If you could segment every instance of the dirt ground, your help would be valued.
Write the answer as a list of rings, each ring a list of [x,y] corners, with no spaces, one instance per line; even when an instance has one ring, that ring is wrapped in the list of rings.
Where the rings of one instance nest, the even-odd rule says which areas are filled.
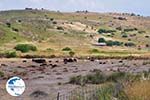
[[[50,100],[57,95],[58,91],[61,94],[65,94],[74,89],[78,87],[79,86],[68,84],[66,83],[69,81],[70,76],[83,75],[93,72],[95,70],[100,70],[105,73],[115,72],[119,71],[135,73],[150,70],[150,63],[146,63],[150,61],[150,59],[144,60],[127,60],[115,59],[95,60],[93,61],[89,60],[77,59],[77,61],[71,62],[67,62],[69,63],[65,64],[63,58],[54,58],[52,59],[45,59],[46,61],[45,63],[41,63],[33,62],[32,59],[0,59],[0,71],[4,72],[4,74],[5,74],[3,78],[0,77],[0,100]],[[26,85],[26,88],[24,93],[19,97],[13,97],[11,96],[6,92],[5,85],[7,81],[11,76],[18,76],[24,80]],[[46,95],[40,97],[38,96],[33,96],[32,92],[39,91],[37,90],[43,91]]]

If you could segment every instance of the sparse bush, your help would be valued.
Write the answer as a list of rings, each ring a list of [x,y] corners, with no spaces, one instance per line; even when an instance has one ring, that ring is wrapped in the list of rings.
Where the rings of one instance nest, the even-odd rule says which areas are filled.
[[[109,40],[107,41],[103,38],[99,38],[98,43],[106,43],[107,46],[120,46],[124,43],[122,42]]]
[[[148,44],[146,44],[145,47],[148,48],[150,47],[150,45]]]
[[[50,18],[51,21],[54,21],[54,18]]]
[[[57,24],[57,22],[55,21],[53,21],[53,24]]]
[[[121,25],[120,27],[115,28],[120,31],[122,30],[122,29]]]
[[[107,46],[121,46],[123,43],[122,42],[109,40],[110,41],[106,41]]]
[[[48,48],[45,50],[50,51],[55,51],[51,48]]]
[[[128,20],[124,17],[119,17],[116,19],[121,20]]]
[[[124,32],[136,31],[139,29],[136,28],[126,28],[128,29],[124,29]]]
[[[5,54],[7,58],[10,58],[17,57],[17,55],[15,51],[7,51]]]
[[[84,77],[80,75],[79,76],[71,77],[69,83],[72,84],[83,85],[81,86],[85,85],[86,81],[85,77]]]
[[[70,50],[69,54],[72,58],[75,54],[75,52],[71,51]]]
[[[127,38],[129,36],[127,34],[123,34],[122,36],[123,38]]]
[[[64,30],[63,27],[59,26],[56,28],[59,30]]]
[[[138,31],[139,34],[145,33],[145,31]]]
[[[98,33],[102,34],[103,33],[112,33],[117,31],[115,30],[108,30],[104,29],[100,29],[99,28]]]
[[[9,27],[11,27],[11,23],[8,22],[6,23],[7,27],[11,28]]]
[[[131,16],[136,16],[136,14],[135,13],[131,13]]]
[[[129,41],[131,41],[130,37],[128,40]]]
[[[86,84],[87,83],[93,84],[97,84],[104,83],[106,81],[106,77],[103,73],[97,72],[94,74],[90,74],[86,76],[85,76],[87,80]]]
[[[17,21],[20,23],[23,21],[19,20]]]
[[[4,77],[4,72],[0,71],[0,77]]]
[[[71,77],[69,83],[74,84],[80,85],[83,84],[81,85],[85,84],[83,85],[88,84],[99,84],[107,82],[111,82],[115,83],[117,82],[132,81],[137,81],[141,79],[142,75],[143,74],[136,74],[136,75],[124,72],[115,72],[109,75],[107,75],[99,71],[97,71],[91,74],[88,74],[84,76],[78,75],[80,76]],[[150,75],[150,74],[146,74],[148,73],[150,72],[144,73],[145,77],[146,76]]]
[[[107,41],[103,38],[99,38],[98,41],[100,43],[105,43]]]
[[[72,51],[72,49],[68,47],[66,47],[61,50],[63,51]]]
[[[144,60],[143,65],[147,65],[150,64],[150,61],[145,61]]]
[[[114,41],[114,45],[119,46],[121,46],[123,43],[124,42]]]
[[[145,38],[149,38],[150,36],[147,36],[146,34]]]
[[[20,31],[16,28],[12,28],[13,31],[18,32]]]
[[[91,53],[98,53],[101,52],[97,49],[93,49],[92,48]]]
[[[29,52],[31,50],[32,51],[36,51],[37,50],[36,46],[35,46],[31,44],[19,44],[17,45],[16,45],[14,49],[17,49],[15,50],[20,51],[24,53]]]
[[[132,42],[128,42],[128,43],[123,44],[128,47],[132,47],[136,45]]]

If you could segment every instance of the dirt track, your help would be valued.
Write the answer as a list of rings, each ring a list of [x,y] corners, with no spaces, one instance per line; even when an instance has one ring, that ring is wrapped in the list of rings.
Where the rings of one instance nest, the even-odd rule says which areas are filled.
[[[4,78],[0,78],[0,100],[34,100],[42,99],[40,98],[41,97],[35,98],[29,95],[35,91],[39,90],[43,91],[49,95],[44,97],[42,100],[48,100],[45,98],[51,98],[59,92],[62,94],[64,94],[79,86],[74,85],[66,84],[71,76],[80,75],[84,75],[88,73],[92,72],[95,70],[100,70],[105,73],[108,73],[118,71],[136,73],[146,70],[144,71],[150,70],[150,59],[144,60],[121,60],[117,59],[97,60],[92,61],[88,60],[81,60],[77,59],[77,62],[69,62],[65,64],[62,58],[56,58],[52,59],[46,59],[46,63],[37,63],[32,61],[32,59],[1,59],[0,62],[0,70],[4,72],[5,74]],[[25,82],[26,84],[26,89],[23,95],[19,97],[12,97],[7,93],[5,89],[5,86],[7,79],[12,76],[18,76],[22,78]]]

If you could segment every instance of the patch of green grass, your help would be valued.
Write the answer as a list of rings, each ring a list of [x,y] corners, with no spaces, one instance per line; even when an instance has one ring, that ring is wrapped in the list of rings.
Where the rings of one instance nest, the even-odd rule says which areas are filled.
[[[18,50],[16,51],[22,51],[20,52],[25,53],[31,51],[37,51],[37,47],[31,44],[20,44],[16,45],[14,49]]]
[[[112,98],[117,98],[117,100],[128,100],[128,98],[126,94],[123,90],[122,88],[116,87],[116,85],[114,84],[109,84],[105,86],[104,86],[97,90],[95,95],[97,96],[93,97],[96,99],[97,97],[97,100],[112,100]]]
[[[4,72],[0,71],[0,77],[4,77]]]
[[[5,43],[12,42],[16,42],[25,41],[25,37],[23,38],[24,37],[18,34],[19,33],[14,32],[10,29],[2,25],[0,25],[0,29],[3,33],[1,37],[0,38],[0,45],[4,44]]]
[[[17,55],[16,51],[7,51],[5,54],[7,58],[12,58],[17,57]]]
[[[0,52],[0,57],[12,58],[17,57],[17,55],[16,51],[6,51],[4,52]]]
[[[69,54],[72,58],[75,54],[75,52],[74,51],[70,51]]]
[[[89,53],[99,53],[101,52],[97,49],[93,49],[89,51],[91,52]]]

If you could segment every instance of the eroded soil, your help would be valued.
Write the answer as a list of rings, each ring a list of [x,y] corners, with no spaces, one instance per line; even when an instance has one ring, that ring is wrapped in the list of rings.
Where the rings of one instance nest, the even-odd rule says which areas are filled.
[[[45,58],[46,62],[42,63],[33,62],[32,59],[0,59],[0,71],[4,72],[4,77],[0,77],[0,100],[39,100],[37,99],[46,100],[50,100],[57,95],[58,91],[62,94],[64,94],[74,89],[79,86],[68,84],[66,83],[68,82],[70,77],[78,75],[84,75],[88,73],[90,73],[96,70],[99,70],[107,74],[108,73],[120,71],[127,72],[136,73],[144,71],[150,70],[150,59],[144,60],[125,60],[117,59],[97,60],[89,60],[77,59],[77,61],[64,63],[64,59],[62,58],[55,58],[51,59],[46,59]],[[9,95],[6,91],[5,87],[6,81],[12,76],[18,76],[22,78],[25,82],[26,86],[26,89],[24,93],[19,97],[13,97]],[[34,92],[39,90],[42,91],[47,94],[42,97],[38,96],[37,97],[30,95]]]

